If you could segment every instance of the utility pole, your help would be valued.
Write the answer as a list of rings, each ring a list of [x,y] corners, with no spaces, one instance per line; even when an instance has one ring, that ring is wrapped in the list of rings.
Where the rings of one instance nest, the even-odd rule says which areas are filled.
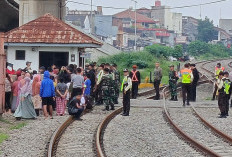
[[[137,50],[137,37],[136,39],[137,35],[137,20],[136,7],[137,1],[136,0],[132,0],[135,4],[135,50]]]
[[[93,18],[92,7],[93,3],[92,5],[92,0],[91,1],[91,15],[90,22],[91,20],[90,25],[90,30],[91,28],[90,32],[92,35],[93,31],[92,33],[93,27]]]

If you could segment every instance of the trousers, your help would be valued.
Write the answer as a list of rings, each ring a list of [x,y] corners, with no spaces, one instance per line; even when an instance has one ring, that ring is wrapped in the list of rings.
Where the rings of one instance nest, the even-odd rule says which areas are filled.
[[[123,93],[123,113],[129,114],[130,110],[130,90],[125,93]]]
[[[213,95],[213,99],[215,99],[218,88],[216,84],[215,83]]]
[[[135,81],[133,81],[132,84],[132,98],[135,99],[137,98],[138,92],[138,88],[139,82]]]
[[[218,99],[218,106],[221,113],[221,115],[225,115],[226,113],[226,100],[227,102],[226,94],[222,92],[219,92]]]
[[[5,92],[5,109],[7,112],[10,108],[11,110],[11,101],[10,103],[11,97],[11,92]]]
[[[192,83],[191,88],[191,99],[189,100],[193,101],[196,101],[196,90],[197,84],[196,83]]]
[[[185,105],[186,99],[186,94],[187,96],[187,105],[189,103],[190,99],[191,87],[191,83],[182,83],[182,92],[183,102]]]
[[[158,100],[160,99],[159,88],[161,80],[154,80],[154,86],[156,94],[155,99]]]

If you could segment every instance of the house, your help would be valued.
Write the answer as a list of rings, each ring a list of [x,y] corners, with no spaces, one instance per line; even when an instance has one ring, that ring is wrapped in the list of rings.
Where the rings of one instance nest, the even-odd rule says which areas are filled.
[[[102,43],[83,33],[74,28],[60,20],[50,14],[46,14],[28,23],[21,26],[10,31],[5,34],[5,43],[7,54],[7,61],[14,64],[14,68],[24,68],[26,61],[32,61],[32,69],[37,70],[42,66],[48,67],[54,64],[60,67],[65,66],[69,64],[76,64],[79,66],[83,66],[84,64],[83,54],[85,54],[85,48],[97,48],[101,47]]]

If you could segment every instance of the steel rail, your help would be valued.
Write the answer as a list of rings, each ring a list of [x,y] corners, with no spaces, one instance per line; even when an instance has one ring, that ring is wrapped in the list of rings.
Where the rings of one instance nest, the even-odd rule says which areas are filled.
[[[56,148],[60,138],[61,137],[63,133],[70,124],[72,124],[74,120],[73,116],[69,116],[65,121],[65,122],[60,125],[53,134],[50,140],[47,153],[47,157],[51,157],[55,156]]]
[[[121,106],[120,108],[116,110],[107,116],[100,124],[97,129],[97,131],[95,137],[96,143],[95,141],[96,146],[97,156],[100,157],[106,157],[105,152],[104,154],[103,141],[103,137],[104,131],[110,121],[117,115],[121,113],[123,108]]]
[[[202,152],[208,155],[209,156],[216,157],[220,157],[220,155],[206,147],[191,137],[183,131],[182,130],[172,119],[167,109],[166,104],[166,93],[165,93],[167,89],[168,88],[164,88],[163,91],[163,105],[164,103],[163,111],[164,115],[166,118],[166,119],[169,123],[174,129],[178,134],[179,134],[187,141],[196,148],[200,150]]]
[[[226,134],[217,128],[215,127],[206,120],[199,114],[195,108],[196,107],[191,106],[191,107],[195,114],[203,123],[205,125],[212,130],[212,131],[220,136],[221,136],[221,138],[225,139],[227,141],[232,144],[232,137]]]

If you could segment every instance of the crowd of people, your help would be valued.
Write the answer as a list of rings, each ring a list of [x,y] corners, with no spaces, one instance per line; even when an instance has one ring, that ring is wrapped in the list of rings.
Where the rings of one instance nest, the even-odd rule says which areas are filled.
[[[118,100],[120,89],[120,74],[115,63],[111,65],[108,63],[97,66],[95,62],[87,66],[84,69],[75,65],[63,66],[59,68],[54,65],[46,69],[41,66],[38,72],[31,69],[31,62],[26,62],[26,68],[15,71],[8,66],[5,81],[5,114],[13,114],[19,120],[22,118],[33,119],[40,115],[42,110],[45,118],[53,118],[53,111],[56,110],[56,113],[59,117],[65,115],[66,108],[68,108],[68,113],[78,119],[85,108],[92,109],[93,105],[99,105],[104,104],[104,111],[115,110],[114,104],[118,104]],[[122,115],[125,116],[129,116],[130,104],[130,90],[132,86],[128,70],[124,69],[124,77],[121,89],[125,98],[123,103],[125,109]]]
[[[124,77],[120,83],[120,73],[117,69],[117,65],[106,63],[98,66],[94,63],[88,65],[84,68],[75,65],[63,66],[59,68],[54,65],[46,69],[41,66],[38,72],[31,69],[31,62],[26,62],[26,68],[15,71],[7,67],[7,71],[5,81],[5,112],[9,114],[14,113],[14,115],[17,119],[26,118],[35,118],[40,115],[42,110],[45,118],[53,118],[53,111],[56,110],[56,113],[59,117],[65,115],[66,108],[68,107],[68,113],[78,119],[85,108],[92,109],[93,105],[99,105],[104,104],[104,111],[114,110],[115,109],[114,105],[118,103],[119,94],[121,89],[123,96],[123,116],[129,116],[130,106],[130,99],[136,99],[138,95],[138,87],[141,82],[141,77],[136,65],[133,65],[132,70],[123,69]],[[196,101],[196,88],[199,78],[199,74],[195,64],[188,64],[184,64],[184,68],[178,72],[175,69],[174,65],[169,65],[169,86],[171,98],[170,101],[178,101],[177,94],[177,90],[178,80],[181,80],[183,102],[183,106],[190,105],[190,101]],[[212,100],[215,100],[217,95],[219,108],[221,112],[219,118],[224,118],[228,116],[229,106],[229,102],[232,91],[232,89],[230,85],[232,80],[232,73],[225,72],[225,69],[219,62],[215,68],[215,82],[213,96]],[[163,75],[159,62],[155,63],[154,76],[154,83],[155,95],[154,100],[160,100],[160,85]]]

